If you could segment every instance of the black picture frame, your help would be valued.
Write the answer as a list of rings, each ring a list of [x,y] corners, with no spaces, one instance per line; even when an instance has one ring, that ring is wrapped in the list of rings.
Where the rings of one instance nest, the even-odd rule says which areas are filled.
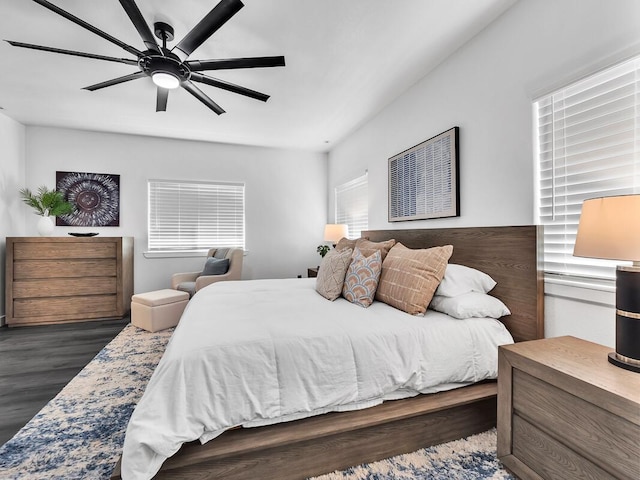
[[[453,217],[460,217],[459,170],[459,127],[455,126],[408,149],[389,158],[388,163],[388,221],[393,222]]]
[[[120,200],[120,175],[113,174],[56,171],[56,189],[62,193],[66,201],[70,202],[75,207],[73,212],[56,218],[56,226],[76,226],[115,227],[119,226]]]

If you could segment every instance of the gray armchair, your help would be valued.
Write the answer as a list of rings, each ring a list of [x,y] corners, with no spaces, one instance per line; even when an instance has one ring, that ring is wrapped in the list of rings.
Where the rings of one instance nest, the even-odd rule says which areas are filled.
[[[198,291],[206,286],[220,281],[239,280],[241,279],[244,250],[237,248],[211,248],[207,254],[207,258],[225,259],[229,259],[229,266],[226,273],[215,275],[204,275],[203,271],[179,273],[173,274],[171,280],[171,288],[187,292],[191,297]]]

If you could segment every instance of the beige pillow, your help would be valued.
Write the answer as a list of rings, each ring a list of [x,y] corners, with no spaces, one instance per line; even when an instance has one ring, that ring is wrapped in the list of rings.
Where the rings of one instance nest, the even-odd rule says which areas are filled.
[[[351,262],[352,250],[348,249],[341,251],[334,250],[329,251],[324,257],[321,263],[316,280],[316,291],[324,297],[332,301],[339,297],[341,294],[347,269]]]
[[[335,247],[336,250],[340,251],[344,250],[348,248],[352,250],[352,252],[355,248],[356,240],[354,239],[352,240],[345,237],[342,237],[338,242]]]
[[[409,249],[398,242],[389,252],[383,263],[381,276],[376,294],[376,299],[411,314],[422,314],[431,300],[436,289],[443,278],[448,261],[452,254],[454,248],[450,245],[425,249]]]
[[[364,238],[360,238],[356,240],[355,246],[362,252],[363,256],[368,257],[372,255],[377,251],[380,251],[381,255],[382,261],[384,261],[386,256],[390,250],[396,243],[394,239],[389,240],[382,242],[373,242]]]

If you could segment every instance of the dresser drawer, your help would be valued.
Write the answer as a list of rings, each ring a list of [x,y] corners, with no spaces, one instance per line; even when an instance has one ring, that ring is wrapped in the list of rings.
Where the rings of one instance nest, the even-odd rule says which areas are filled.
[[[36,279],[94,277],[115,277],[117,274],[117,263],[115,258],[109,258],[105,259],[86,259],[82,260],[78,259],[66,260],[25,260],[15,261],[14,266],[14,273],[13,277],[14,281],[30,279]]]
[[[13,256],[14,260],[52,259],[83,259],[106,258],[116,258],[117,246],[115,242],[57,242],[53,241],[49,243],[33,243],[27,242],[15,243],[13,249]]]
[[[635,478],[640,451],[638,426],[614,414],[520,370],[513,369],[513,404],[514,416],[520,417],[541,431],[547,433],[556,440],[584,458],[592,461],[618,478]],[[517,437],[514,432],[514,452]]]
[[[83,278],[75,278],[41,279],[18,281],[14,282],[13,288],[14,290],[13,299],[56,297],[58,296],[65,297],[84,295],[91,295],[114,294],[117,292],[117,282],[115,277],[87,277]]]
[[[108,317],[118,315],[117,302],[117,298],[115,294],[113,295],[85,296],[50,298],[44,298],[16,299],[13,304],[14,316],[21,323],[28,323],[32,317],[38,322],[45,322],[49,319],[58,320],[60,317],[72,319],[83,318],[97,318]]]

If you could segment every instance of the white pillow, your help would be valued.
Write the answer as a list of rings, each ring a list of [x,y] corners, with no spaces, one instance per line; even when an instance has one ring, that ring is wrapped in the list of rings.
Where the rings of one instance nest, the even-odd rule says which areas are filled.
[[[504,303],[495,297],[484,293],[474,292],[470,292],[454,297],[449,297],[434,295],[434,296],[428,308],[441,312],[458,319],[464,319],[478,317],[486,318],[485,317],[497,319],[511,313]]]
[[[495,287],[496,283],[490,276],[485,273],[475,269],[461,265],[455,264],[448,264],[443,279],[436,290],[435,295],[453,297],[471,292],[487,293]]]

